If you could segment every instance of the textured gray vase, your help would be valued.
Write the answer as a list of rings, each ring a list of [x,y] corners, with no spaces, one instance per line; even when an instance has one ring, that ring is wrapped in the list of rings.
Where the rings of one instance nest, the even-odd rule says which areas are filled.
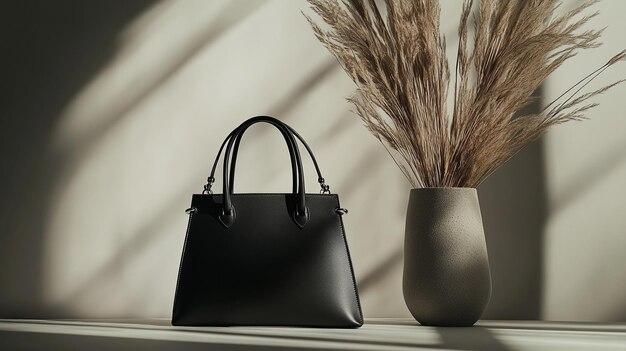
[[[411,190],[406,219],[404,254],[403,293],[406,304],[414,318],[423,325],[438,326],[471,326],[479,319],[490,298],[491,290],[491,282],[489,265],[482,221],[476,188],[422,188]]]

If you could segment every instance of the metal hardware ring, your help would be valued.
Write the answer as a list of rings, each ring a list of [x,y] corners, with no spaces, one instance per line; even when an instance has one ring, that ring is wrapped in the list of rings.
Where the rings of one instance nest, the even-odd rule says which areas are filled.
[[[335,210],[335,214],[336,213],[340,215],[343,215],[348,213],[348,209],[344,208],[336,208]]]

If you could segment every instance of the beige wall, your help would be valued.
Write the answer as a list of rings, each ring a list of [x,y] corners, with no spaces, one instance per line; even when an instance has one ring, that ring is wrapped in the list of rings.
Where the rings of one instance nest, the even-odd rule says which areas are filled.
[[[101,34],[95,45],[86,34],[76,41],[103,53],[96,58],[90,50],[68,49],[63,61],[52,66],[78,81],[73,85],[44,84],[32,98],[53,96],[55,108],[42,113],[7,100],[10,129],[2,129],[8,163],[14,166],[2,175],[8,196],[2,204],[2,281],[0,311],[4,316],[169,317],[187,217],[184,213],[192,194],[201,190],[216,151],[226,134],[245,118],[259,114],[276,115],[300,131],[315,151],[327,181],[350,212],[344,220],[366,316],[409,316],[400,291],[405,206],[410,186],[377,141],[369,135],[344,99],[353,91],[353,84],[313,36],[300,12],[307,9],[304,1],[240,1],[166,1],[110,11],[112,19],[128,13],[118,24],[84,28]],[[626,192],[622,184],[626,176],[626,107],[623,86],[600,99],[602,106],[590,113],[591,121],[559,127],[523,152],[479,189],[494,277],[494,296],[486,318],[538,318],[584,320],[626,320]],[[260,126],[246,135],[238,168],[237,191],[289,191],[290,181],[287,152],[273,130]],[[626,2],[606,1],[598,6],[603,15],[593,24],[608,27],[605,37],[608,46],[575,59],[548,81],[543,91],[549,99],[626,45],[622,36],[626,25],[618,16],[626,10]],[[443,27],[453,54],[459,9],[456,2],[444,2]],[[602,82],[626,75],[626,64],[606,75]],[[28,119],[48,118],[32,136]],[[312,167],[308,166],[309,189],[317,189]],[[80,60],[98,60],[86,69]],[[35,146],[24,141],[29,135],[35,139]]]
[[[545,228],[545,293],[544,309],[546,317],[556,319],[626,319],[626,190],[624,186],[626,181],[626,85],[604,95],[597,100],[601,105],[590,113],[590,120],[581,123],[561,126],[551,131],[546,138],[545,159],[549,216]],[[546,85],[546,93],[553,97],[578,80],[579,72],[589,72],[590,68],[626,47],[626,26],[622,14],[626,12],[626,1],[603,1],[598,7],[602,14],[590,24],[598,28],[609,26],[603,37],[604,46],[588,54],[579,56],[561,69]],[[626,77],[626,64],[622,64],[606,74],[598,83],[606,83]]]

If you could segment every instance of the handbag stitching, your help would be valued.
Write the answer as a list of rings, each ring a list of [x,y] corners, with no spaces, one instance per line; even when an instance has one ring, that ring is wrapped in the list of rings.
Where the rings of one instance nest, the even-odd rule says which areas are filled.
[[[364,323],[360,300],[359,295],[357,291],[356,285],[356,281],[351,257],[345,234],[345,228],[344,230],[343,220],[340,215],[339,219],[342,236],[348,259],[354,292],[357,303],[357,306],[359,314],[359,318],[358,322],[362,325]],[[335,195],[337,207],[340,207],[338,196],[334,194]]]
[[[178,296],[179,288],[178,290],[183,265],[183,261],[185,257],[185,252],[187,248],[187,241],[188,241],[191,224],[194,213],[192,211],[189,215],[188,225],[187,228],[184,242],[183,247],[183,249],[179,266],[178,276],[177,277],[175,294],[174,298],[174,302],[175,302],[173,307],[172,316],[174,319],[174,313],[178,304]]]

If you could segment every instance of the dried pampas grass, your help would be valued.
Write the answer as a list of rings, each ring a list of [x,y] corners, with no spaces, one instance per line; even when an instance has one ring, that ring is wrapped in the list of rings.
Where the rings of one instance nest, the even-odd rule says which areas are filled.
[[[598,47],[602,30],[580,30],[596,14],[581,15],[594,2],[587,2],[561,16],[553,15],[560,2],[553,0],[482,0],[473,16],[474,28],[473,43],[469,38],[468,29],[473,6],[473,0],[465,0],[458,30],[459,42],[454,74],[453,111],[449,114],[447,107],[450,73],[445,53],[445,39],[440,33],[439,24],[440,8],[437,0],[420,0],[416,1],[386,0],[386,20],[374,0],[309,0],[312,8],[328,26],[328,30],[323,29],[308,17],[316,36],[337,59],[357,86],[356,94],[349,98],[367,127],[386,147],[413,187],[475,187],[525,145],[542,134],[552,125],[584,118],[584,112],[598,105],[588,100],[624,81],[620,80],[598,90],[580,93],[585,86],[610,66],[625,59],[626,51],[622,51],[569,89],[538,113],[519,116],[515,114],[533,100],[533,93],[549,75],[580,50]]]

